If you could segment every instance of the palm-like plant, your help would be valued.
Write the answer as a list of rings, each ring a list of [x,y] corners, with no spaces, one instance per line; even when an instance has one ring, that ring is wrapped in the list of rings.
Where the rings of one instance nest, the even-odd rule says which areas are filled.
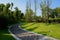
[[[12,2],[11,5],[11,9],[12,11],[13,4]]]

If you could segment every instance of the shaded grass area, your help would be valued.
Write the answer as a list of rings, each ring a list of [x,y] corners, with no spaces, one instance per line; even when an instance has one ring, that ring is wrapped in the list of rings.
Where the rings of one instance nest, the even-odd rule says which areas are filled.
[[[0,30],[0,40],[15,40],[9,33],[7,29],[5,30]]]
[[[22,23],[21,28],[31,31],[36,33],[41,34],[52,37],[56,38],[60,40],[60,24],[55,24],[51,23],[51,24],[39,23]]]

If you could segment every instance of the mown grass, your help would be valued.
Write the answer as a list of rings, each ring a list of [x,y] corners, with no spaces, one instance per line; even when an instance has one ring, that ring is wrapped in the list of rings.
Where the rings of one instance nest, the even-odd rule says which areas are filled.
[[[15,40],[9,33],[7,29],[5,30],[0,30],[0,40]]]
[[[21,28],[31,31],[36,33],[41,34],[52,37],[56,38],[60,40],[60,24],[55,24],[51,23],[51,24],[39,23],[22,23]]]

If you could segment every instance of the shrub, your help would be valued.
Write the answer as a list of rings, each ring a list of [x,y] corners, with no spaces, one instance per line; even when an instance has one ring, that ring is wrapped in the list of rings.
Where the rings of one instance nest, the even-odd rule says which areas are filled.
[[[1,17],[0,15],[0,29],[4,29],[7,28],[8,22],[9,22],[7,18],[5,17]]]
[[[60,18],[50,18],[49,21],[49,23],[56,22],[56,23],[60,23]]]

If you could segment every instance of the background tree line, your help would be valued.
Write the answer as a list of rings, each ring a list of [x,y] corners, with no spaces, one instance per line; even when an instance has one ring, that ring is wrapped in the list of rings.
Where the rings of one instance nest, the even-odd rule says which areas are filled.
[[[22,21],[23,22],[39,22],[50,23],[55,22],[56,23],[60,23],[60,7],[54,8],[55,9],[50,8],[51,2],[49,0],[45,0],[41,1],[40,6],[41,9],[40,9],[42,13],[42,16],[38,16],[35,14],[37,14],[36,10],[37,10],[36,6],[37,8],[37,2],[38,1],[34,0],[35,7],[35,11],[33,11],[31,7],[32,5],[31,4],[31,0],[27,0],[26,5],[26,7],[25,14],[21,12],[22,11],[17,8],[19,7],[15,7],[15,10],[12,11],[12,9],[14,5],[13,3],[7,3],[6,5],[4,4],[0,4],[0,27],[3,28],[5,27],[5,29],[7,25],[20,22]]]
[[[42,13],[42,16],[38,16],[36,15],[37,13],[36,13],[37,8],[36,7],[37,6],[37,0],[34,0],[34,4],[35,4],[35,13],[31,8],[30,6],[31,6],[31,0],[29,0],[29,1],[27,0],[27,3],[26,3],[26,13],[25,13],[25,18],[27,22],[45,22],[45,23],[52,23],[52,22],[57,22],[57,23],[60,23],[60,7],[56,7],[56,8],[54,8],[54,9],[50,8],[51,2],[50,0],[43,0],[43,1],[41,1],[40,6],[41,9],[40,9]],[[28,4],[30,4],[30,6]],[[30,9],[31,9],[31,10]]]

